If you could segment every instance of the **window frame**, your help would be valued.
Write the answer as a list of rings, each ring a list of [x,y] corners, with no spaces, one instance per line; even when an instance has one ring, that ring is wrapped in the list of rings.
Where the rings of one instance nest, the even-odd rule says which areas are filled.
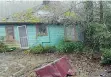
[[[37,23],[36,28],[36,36],[48,36],[48,32],[47,25],[43,24],[38,25]],[[44,34],[45,33],[40,33],[39,30],[40,26],[44,26],[46,29],[46,33]]]

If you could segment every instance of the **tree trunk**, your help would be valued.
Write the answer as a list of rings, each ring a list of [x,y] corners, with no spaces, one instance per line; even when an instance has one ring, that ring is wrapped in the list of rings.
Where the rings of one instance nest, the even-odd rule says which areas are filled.
[[[100,6],[100,23],[104,23],[103,16],[103,2],[101,1],[99,2]]]

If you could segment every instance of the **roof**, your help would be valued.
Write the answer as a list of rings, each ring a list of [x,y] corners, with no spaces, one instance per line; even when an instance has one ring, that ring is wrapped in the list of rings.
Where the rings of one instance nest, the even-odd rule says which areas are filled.
[[[8,14],[10,15],[4,18],[2,18],[1,22],[12,22],[10,23],[15,22],[13,23],[19,22],[20,23],[25,22],[29,23],[28,22],[38,23],[37,22],[41,23],[45,23],[52,22],[52,20],[54,20],[58,17],[63,13],[69,9],[70,7],[70,2],[68,3],[69,2],[54,1],[50,1],[49,4],[45,5],[42,4],[42,3],[39,5],[34,6],[34,4],[32,8],[32,4],[30,8],[31,9],[24,8],[28,10],[24,10],[20,9],[22,10],[19,9],[22,8],[20,7],[16,13],[15,12],[11,14],[13,15]],[[23,5],[25,2],[21,3],[17,3],[20,4],[19,6]],[[26,1],[27,5],[31,4],[28,2],[27,2]],[[13,6],[17,8],[17,6],[13,5],[11,6]],[[30,15],[28,18],[27,15],[28,15],[30,14]],[[36,4],[38,3],[36,2],[34,3]],[[16,1],[15,4],[17,4]],[[21,12],[18,12],[19,10],[21,10],[19,11]],[[24,7],[26,6],[25,4]],[[12,11],[13,11],[13,10],[9,10]],[[31,2],[33,3],[35,2]],[[14,4],[13,2],[12,4]],[[12,7],[10,8],[12,9]]]
[[[33,25],[38,24],[42,24],[42,23],[30,22],[0,22],[0,25]]]
[[[38,1],[34,0],[36,1],[32,0],[33,1],[27,0],[3,0],[1,1],[0,2],[0,21],[2,21],[2,19],[6,18],[10,18],[13,14],[17,13],[22,12],[30,8],[33,8],[38,6],[42,4],[42,1]]]
[[[0,22],[0,24],[8,24],[6,23],[11,24],[29,24],[44,23],[49,23],[47,24],[57,23],[55,24],[61,23],[61,24],[65,22],[74,23],[75,23],[73,19],[74,17],[75,19],[76,14],[74,12],[70,12],[69,10],[71,7],[71,2],[59,1],[50,1],[46,4],[42,4],[42,3],[39,5],[32,7],[29,8],[21,12],[18,12],[11,15],[7,17]],[[77,20],[77,17],[76,18]],[[72,22],[69,22],[70,21]]]
[[[53,23],[45,23],[33,22],[0,22],[0,26],[5,25],[38,25],[42,24],[49,25]],[[56,23],[57,25],[61,25],[61,23]]]

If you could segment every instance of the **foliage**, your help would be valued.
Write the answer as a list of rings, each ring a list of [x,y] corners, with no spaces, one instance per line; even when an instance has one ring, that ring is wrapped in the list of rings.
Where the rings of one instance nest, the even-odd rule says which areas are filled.
[[[33,13],[33,10],[32,9],[28,9],[26,12],[16,13],[12,16],[13,20],[15,20],[21,22],[40,22],[40,18],[36,17]]]
[[[58,44],[57,49],[59,52],[70,53],[77,51],[82,51],[83,45],[83,43],[78,41],[79,42],[68,42],[62,41]]]
[[[56,50],[55,46],[50,46],[46,45],[45,47],[44,45],[44,53],[46,53],[55,52]]]
[[[4,40],[4,36],[0,36],[0,41],[3,42]]]
[[[38,46],[34,46],[30,48],[30,52],[33,53],[37,54],[38,53],[43,53],[43,46],[41,45],[36,45]]]
[[[8,47],[1,41],[0,42],[0,52],[4,52],[8,51]]]
[[[86,19],[85,18],[86,22],[90,23],[89,22],[93,21],[93,16],[94,18],[93,13],[94,8],[93,10],[93,8],[94,4],[93,6],[93,1],[85,1],[84,7],[85,11]]]
[[[16,47],[12,47],[10,48],[6,45],[4,45],[6,44],[1,41],[0,42],[0,52],[10,52],[16,50]]]
[[[103,9],[105,10],[104,14],[105,12],[104,17],[105,23],[107,26],[109,31],[111,32],[111,7],[110,9],[107,5],[106,7],[108,9]]]
[[[111,49],[105,49],[102,55],[101,62],[103,64],[111,64]]]
[[[36,46],[34,46],[29,49],[31,50],[26,50],[25,53],[28,53],[30,51],[32,53],[36,53],[34,54],[38,53],[36,54],[41,53],[50,53],[56,51],[56,50],[55,46],[51,46],[47,45],[46,46],[38,45]]]
[[[28,50],[24,50],[24,54],[29,54],[30,53],[30,49],[26,49]]]
[[[69,12],[65,12],[64,15],[65,16],[77,17],[75,16],[77,15],[73,12],[67,11]]]
[[[7,48],[7,51],[5,52],[10,52],[16,50],[18,48],[14,47],[10,47],[12,48]]]
[[[4,42],[4,36],[1,36],[0,39],[0,52],[10,52],[16,50],[16,47],[11,47],[9,48]]]
[[[84,46],[82,50],[84,52],[92,53],[93,51],[94,50],[87,46]]]
[[[0,39],[0,52],[6,52],[8,49],[7,45],[5,45],[4,40],[4,36],[1,36]]]
[[[106,25],[104,24],[94,23],[90,23],[86,29],[85,34],[86,41],[89,46],[93,49],[99,51],[101,47],[105,47],[103,48],[108,47],[110,47],[111,45],[111,41],[110,43],[111,39],[110,41],[111,35],[111,34],[107,29]]]
[[[2,21],[4,22],[8,19],[5,18],[3,18]]]

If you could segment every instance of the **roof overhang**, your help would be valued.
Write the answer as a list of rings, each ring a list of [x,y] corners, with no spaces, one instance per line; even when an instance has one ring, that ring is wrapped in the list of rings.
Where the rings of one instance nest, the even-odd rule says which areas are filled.
[[[38,24],[42,24],[44,23],[32,22],[0,22],[0,25],[33,25]]]
[[[37,25],[44,24],[55,24],[53,23],[46,23],[34,22],[0,22],[0,25],[35,25],[39,24]],[[57,23],[57,25],[60,25],[62,23]]]

